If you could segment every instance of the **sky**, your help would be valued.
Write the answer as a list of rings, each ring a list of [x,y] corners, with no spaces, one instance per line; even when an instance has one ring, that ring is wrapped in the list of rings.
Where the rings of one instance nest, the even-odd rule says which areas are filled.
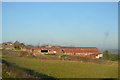
[[[0,1],[0,44],[2,41],[2,3]]]
[[[118,3],[116,2],[3,2],[2,5],[2,42],[10,41],[14,42],[17,40],[26,44],[39,45],[47,44],[56,45],[67,46],[88,47],[96,47],[100,49],[117,49],[118,47]]]

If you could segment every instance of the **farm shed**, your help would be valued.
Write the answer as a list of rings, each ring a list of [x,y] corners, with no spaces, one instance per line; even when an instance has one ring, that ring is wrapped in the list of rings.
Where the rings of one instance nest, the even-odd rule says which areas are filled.
[[[94,58],[98,58],[102,57],[102,53],[98,51],[99,50],[95,47],[61,47],[60,46],[61,50],[63,50],[66,55],[76,56],[85,57]]]
[[[45,48],[47,47],[41,48],[31,48],[30,52],[31,51],[33,53],[46,54],[61,54],[62,55],[63,54],[73,56],[87,57],[92,58],[99,58],[103,56],[101,52],[99,51],[98,50],[96,47],[65,47],[59,46],[55,46],[53,47],[49,47]]]

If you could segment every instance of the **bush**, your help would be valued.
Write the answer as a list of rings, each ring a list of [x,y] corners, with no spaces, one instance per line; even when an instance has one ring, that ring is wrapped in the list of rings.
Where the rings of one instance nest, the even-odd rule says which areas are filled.
[[[22,49],[18,46],[17,46],[13,48],[15,48],[15,50],[20,50]]]
[[[102,59],[107,60],[116,61],[120,60],[120,55],[116,54],[110,54],[108,50],[106,50],[103,52],[103,56]]]
[[[18,56],[23,57],[27,56],[28,54],[28,52],[20,52],[19,51]]]

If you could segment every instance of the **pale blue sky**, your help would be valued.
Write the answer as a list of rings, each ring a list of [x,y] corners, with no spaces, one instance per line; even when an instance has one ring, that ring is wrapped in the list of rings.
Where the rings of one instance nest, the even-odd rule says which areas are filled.
[[[0,2],[0,44],[2,41],[2,2]]]
[[[12,2],[4,3],[6,2],[2,3],[2,11],[3,17],[2,15],[3,27],[3,42],[6,41],[13,41],[13,42],[17,40],[22,42],[26,44],[31,44],[36,45],[39,43],[40,45],[45,44],[61,45],[68,46],[93,46],[97,47],[101,49],[105,48],[108,49],[114,49],[118,48],[118,3],[116,2],[55,2],[50,2],[46,3],[41,2],[37,3],[31,2],[32,3],[26,2],[17,2],[19,3]]]

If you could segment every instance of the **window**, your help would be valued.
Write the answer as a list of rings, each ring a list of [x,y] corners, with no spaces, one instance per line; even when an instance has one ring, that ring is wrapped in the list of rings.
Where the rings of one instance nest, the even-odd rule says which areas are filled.
[[[41,50],[41,52],[48,52],[48,50]]]

